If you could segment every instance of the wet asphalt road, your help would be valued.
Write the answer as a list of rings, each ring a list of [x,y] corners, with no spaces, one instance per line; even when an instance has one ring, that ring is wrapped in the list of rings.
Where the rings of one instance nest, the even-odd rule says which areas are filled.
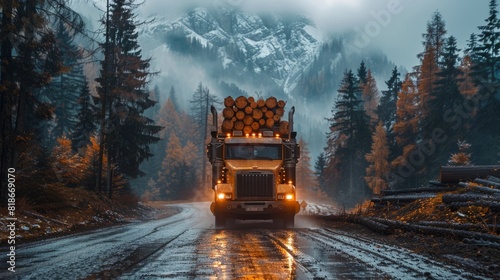
[[[381,243],[355,234],[337,229],[319,228],[297,216],[295,229],[278,229],[270,222],[254,221],[238,222],[230,229],[214,229],[214,217],[209,212],[207,203],[175,205],[181,209],[179,214],[162,220],[132,223],[107,229],[67,236],[18,246],[16,253],[16,273],[7,272],[5,250],[3,246],[0,259],[4,269],[0,273],[0,279],[478,279],[469,273],[398,247]]]

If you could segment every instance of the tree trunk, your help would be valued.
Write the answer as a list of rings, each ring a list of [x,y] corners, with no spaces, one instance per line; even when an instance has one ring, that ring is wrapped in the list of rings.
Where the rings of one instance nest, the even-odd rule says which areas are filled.
[[[14,88],[14,84],[12,76],[12,44],[9,35],[11,31],[12,19],[12,1],[5,1],[1,15],[0,38],[0,118],[0,201],[0,205],[6,205],[7,203],[7,178],[7,173],[8,168],[16,168],[10,165],[10,158],[13,148],[12,125],[12,118],[13,96],[15,92]]]
[[[451,184],[461,182],[472,181],[477,178],[486,178],[489,176],[500,176],[500,165],[492,165],[486,166],[441,166],[440,179],[441,183]]]
[[[487,186],[490,186],[495,188],[496,189],[500,189],[500,183],[495,182],[487,180],[481,179],[475,179],[474,182],[477,183]]]

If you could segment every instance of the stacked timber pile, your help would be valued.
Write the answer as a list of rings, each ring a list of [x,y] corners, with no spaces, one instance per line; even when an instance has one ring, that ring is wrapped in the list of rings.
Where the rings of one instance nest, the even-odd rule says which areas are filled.
[[[380,196],[371,198],[375,208],[385,207],[390,204],[394,208],[400,208],[410,203],[419,199],[433,198],[440,194],[448,192],[464,190],[473,186],[477,186],[476,190],[480,190],[483,185],[495,188],[500,188],[500,183],[495,181],[495,177],[500,177],[500,166],[441,166],[440,181],[430,181],[426,187],[402,190],[386,190],[382,191]]]
[[[377,231],[391,233],[396,229],[401,230],[436,235],[452,236],[473,243],[485,244],[500,248],[500,230],[497,219],[500,214],[500,166],[479,166],[457,167],[448,166],[441,169],[441,181],[430,181],[428,187],[408,190],[386,190],[378,197],[372,198],[372,211],[363,216],[356,218],[358,222]]]
[[[438,181],[430,181],[426,187],[409,189],[399,190],[383,190],[379,197],[373,197],[371,200],[375,209],[386,208],[389,204],[393,209],[397,209],[405,206],[417,200],[422,199],[433,198],[437,196],[438,194],[457,190],[459,188],[456,186],[448,186]]]
[[[224,108],[222,113],[224,118],[221,128],[223,133],[229,133],[233,131],[242,131],[245,135],[264,130],[272,130],[283,135],[289,134],[289,125],[288,121],[281,120],[284,114],[286,102],[282,100],[278,100],[274,97],[270,97],[266,99],[262,99],[255,100],[255,98],[251,97],[240,96],[234,99],[230,96],[224,99]]]

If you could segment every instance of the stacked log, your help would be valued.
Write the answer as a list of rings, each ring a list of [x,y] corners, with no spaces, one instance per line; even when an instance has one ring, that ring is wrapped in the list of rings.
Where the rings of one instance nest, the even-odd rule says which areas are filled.
[[[471,181],[477,178],[484,179],[488,176],[500,176],[500,165],[486,165],[484,166],[442,166],[440,174],[440,181],[444,184],[455,184],[461,182]]]
[[[289,126],[287,121],[282,120],[283,114],[284,116],[286,102],[282,100],[279,100],[274,97],[270,97],[266,99],[261,98],[255,101],[255,98],[251,97],[240,96],[234,99],[230,96],[224,99],[223,120],[221,128],[223,133],[229,133],[233,131],[243,131],[244,134],[256,133],[263,130],[272,130],[281,134],[281,135],[285,135],[289,133]]]

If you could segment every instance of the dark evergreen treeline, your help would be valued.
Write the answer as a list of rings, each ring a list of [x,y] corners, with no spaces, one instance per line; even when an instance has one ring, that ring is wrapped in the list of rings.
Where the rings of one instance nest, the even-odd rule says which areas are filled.
[[[500,61],[500,21],[497,15],[497,0],[490,0],[490,14],[483,26],[478,26],[478,34],[472,34],[467,47],[461,55],[454,36],[447,36],[446,24],[439,11],[433,14],[423,35],[423,51],[419,54],[420,64],[402,78],[396,67],[386,82],[387,89],[379,95],[374,83],[369,81],[368,71],[363,62],[355,75],[352,70],[346,70],[338,90],[339,96],[332,110],[327,146],[316,162],[315,168],[322,188],[338,201],[351,208],[372,193],[377,193],[386,188],[409,188],[423,186],[428,180],[437,178],[440,165],[456,164],[498,164],[500,157],[500,107],[498,66]],[[326,85],[315,82],[322,87]]]

